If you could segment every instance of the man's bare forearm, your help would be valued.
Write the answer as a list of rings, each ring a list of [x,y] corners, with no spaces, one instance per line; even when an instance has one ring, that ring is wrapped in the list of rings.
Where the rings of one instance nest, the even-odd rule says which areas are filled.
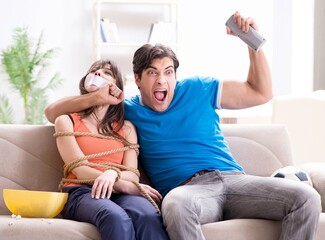
[[[272,93],[272,79],[270,70],[265,56],[262,50],[258,51],[257,53],[250,49],[249,50],[250,62],[250,66],[247,81],[253,89],[257,92],[260,97],[256,97],[261,99],[260,101],[263,103],[271,99],[273,94]]]
[[[74,96],[69,96],[54,102],[46,107],[45,112],[44,110],[45,115],[49,122],[54,123],[56,118],[61,115],[70,113],[74,112],[78,112],[82,110],[86,109],[94,105],[97,105],[93,102],[94,98],[91,94],[84,94],[86,95]]]
[[[114,91],[112,94],[109,88],[113,88],[116,92],[116,85],[112,83],[101,88],[97,91],[78,96],[72,96],[63,98],[49,105],[45,110],[45,114],[48,120],[52,123],[54,123],[56,118],[61,115],[70,113],[74,112],[78,112],[93,106],[106,105],[116,105],[120,103],[124,100],[124,93],[122,92],[119,93],[119,96],[114,96]]]

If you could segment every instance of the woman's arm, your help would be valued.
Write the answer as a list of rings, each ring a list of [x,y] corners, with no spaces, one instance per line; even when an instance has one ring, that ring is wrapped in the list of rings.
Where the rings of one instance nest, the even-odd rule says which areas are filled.
[[[124,186],[125,181],[119,181],[121,180],[132,181],[134,181],[139,182],[139,178],[134,172],[130,171],[121,171],[121,179],[115,183],[114,188],[115,190],[124,192],[125,191]],[[137,155],[135,150],[131,149],[124,152],[123,162],[122,163],[124,166],[132,168],[137,169],[138,165],[138,160]],[[133,144],[137,144],[137,135],[136,130],[133,124],[129,121],[125,120],[124,122],[124,126],[123,126],[125,134],[125,137],[127,141]]]
[[[59,152],[65,164],[68,164],[85,156],[81,150],[74,136],[62,136],[56,138],[56,141]],[[98,176],[98,172],[101,173],[101,172],[90,167],[84,166],[73,168],[72,173],[79,179],[89,179],[94,178]],[[68,115],[62,115],[56,119],[55,124],[55,132],[73,132],[73,124],[71,120]]]
[[[102,197],[110,197],[117,175],[117,173],[113,170],[109,170],[102,172],[93,168],[86,166],[80,166],[73,169],[72,172],[78,179],[94,179],[98,181],[96,185],[94,182],[93,188],[92,197],[98,198]],[[74,136],[61,136],[56,139],[58,149],[61,157],[66,165],[85,156],[81,150]],[[56,119],[55,124],[55,132],[73,132],[73,124],[68,115],[62,115]],[[99,182],[102,184],[98,184],[100,179],[106,179]]]
[[[122,165],[136,169],[138,168],[138,157],[136,151],[132,149],[125,151]],[[137,139],[137,134],[135,126],[129,121],[125,120],[124,126],[125,136],[126,140],[131,143],[133,144],[137,144],[138,140]],[[121,179],[125,179],[126,180],[131,181],[133,180],[138,182],[139,178],[134,172],[130,171],[123,171],[121,174]]]

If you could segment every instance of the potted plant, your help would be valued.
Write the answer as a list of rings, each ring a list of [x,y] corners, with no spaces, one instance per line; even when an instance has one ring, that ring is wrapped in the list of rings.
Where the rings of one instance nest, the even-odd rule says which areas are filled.
[[[23,124],[42,124],[46,123],[44,112],[45,107],[48,103],[47,98],[47,93],[49,90],[53,90],[62,85],[62,81],[57,72],[44,83],[45,72],[49,66],[50,61],[57,49],[51,49],[43,51],[41,49],[43,42],[43,31],[40,35],[36,44],[28,37],[28,29],[25,27],[18,27],[14,29],[13,40],[13,44],[9,46],[1,52],[1,62],[3,69],[7,76],[11,88],[19,94],[23,101],[24,117]],[[0,97],[0,123],[5,123],[10,124],[14,123],[14,112],[7,95],[2,94]]]

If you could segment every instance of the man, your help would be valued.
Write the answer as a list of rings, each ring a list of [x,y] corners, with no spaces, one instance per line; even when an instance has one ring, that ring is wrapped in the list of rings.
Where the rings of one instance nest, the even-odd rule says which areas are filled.
[[[260,218],[282,221],[281,240],[299,239],[309,240],[314,238],[320,213],[320,197],[314,189],[299,183],[273,178],[247,176],[232,156],[219,127],[219,118],[215,110],[221,108],[240,109],[265,103],[272,98],[272,89],[271,76],[267,61],[262,50],[255,52],[249,48],[250,65],[246,81],[223,81],[207,77],[194,77],[176,82],[176,71],[179,65],[178,59],[172,50],[162,45],[153,46],[148,44],[138,49],[134,54],[133,65],[135,80],[141,95],[125,101],[126,119],[130,120],[137,128],[140,147],[140,159],[155,187],[163,195],[162,214],[170,238],[177,240],[192,240],[204,239],[200,224],[228,219],[243,218]],[[49,106],[46,110],[47,118],[53,122],[56,117],[67,112],[79,111],[90,106],[121,101],[123,95],[114,87],[105,87],[86,97],[68,97]],[[255,22],[249,18],[245,19],[237,11],[233,18],[242,31],[247,32],[250,26],[257,28]],[[226,33],[232,34],[229,28]]]

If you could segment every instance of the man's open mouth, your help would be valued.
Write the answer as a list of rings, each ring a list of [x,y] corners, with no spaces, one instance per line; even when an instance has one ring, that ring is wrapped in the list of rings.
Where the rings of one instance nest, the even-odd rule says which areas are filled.
[[[162,90],[160,91],[154,91],[154,96],[156,99],[156,100],[160,101],[164,101],[167,95],[167,90]]]

